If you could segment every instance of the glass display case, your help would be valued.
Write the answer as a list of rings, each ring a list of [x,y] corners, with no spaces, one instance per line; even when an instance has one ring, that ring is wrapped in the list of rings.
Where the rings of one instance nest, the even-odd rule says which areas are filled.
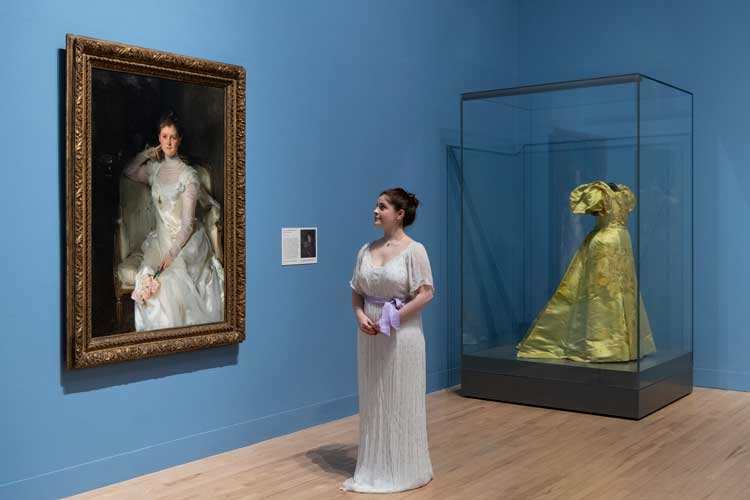
[[[693,94],[640,74],[619,76],[463,94],[461,102],[461,147],[450,154],[458,167],[455,185],[458,212],[454,226],[460,286],[461,374],[461,393],[466,396],[639,419],[692,392],[693,293]]]

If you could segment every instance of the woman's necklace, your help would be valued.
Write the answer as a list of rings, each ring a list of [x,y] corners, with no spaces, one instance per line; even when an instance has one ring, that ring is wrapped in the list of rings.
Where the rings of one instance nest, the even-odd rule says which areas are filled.
[[[397,240],[391,240],[386,242],[385,245],[387,247],[393,246],[391,245],[395,243],[400,243],[405,237],[407,235],[405,235],[403,236]]]

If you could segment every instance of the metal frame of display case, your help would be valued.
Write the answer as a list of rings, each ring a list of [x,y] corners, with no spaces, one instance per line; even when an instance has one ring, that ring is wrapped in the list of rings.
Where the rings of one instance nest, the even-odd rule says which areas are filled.
[[[635,361],[633,366],[613,370],[611,365],[596,363],[579,363],[560,360],[551,363],[516,358],[514,353],[500,352],[496,357],[478,356],[465,353],[463,340],[461,344],[461,394],[465,396],[498,401],[635,419],[640,419],[691,393],[693,385],[693,367],[694,291],[691,285],[689,299],[690,313],[690,351],[659,362],[645,363],[641,360]],[[694,208],[693,154],[694,148],[693,94],[680,88],[641,74],[636,73],[607,77],[485,91],[464,93],[461,97],[460,124],[461,129],[459,190],[460,198],[459,228],[461,239],[459,258],[462,270],[464,263],[464,102],[474,100],[618,84],[635,83],[637,88],[636,105],[637,138],[636,189],[640,193],[641,119],[641,81],[646,79],[674,89],[689,95],[691,110],[690,139],[690,221],[692,225]],[[690,240],[690,261],[691,283],[694,275],[694,235],[691,229]],[[462,276],[460,288],[461,296],[459,318],[464,316],[464,280]],[[640,223],[636,227],[638,244],[640,245]],[[640,279],[640,257],[637,263],[636,273]]]

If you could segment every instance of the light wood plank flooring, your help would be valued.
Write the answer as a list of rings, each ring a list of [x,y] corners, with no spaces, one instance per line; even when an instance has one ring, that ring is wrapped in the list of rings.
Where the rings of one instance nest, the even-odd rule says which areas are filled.
[[[423,488],[386,497],[390,500],[498,499],[509,500],[690,500],[695,499],[750,500],[750,393],[696,388],[693,394],[638,422],[619,419],[462,398],[453,389],[432,394],[427,397],[430,443],[435,479]],[[357,420],[354,416],[72,497],[77,500],[147,499],[152,500],[253,500],[258,499],[309,500],[386,498],[382,496],[340,492],[337,486],[354,471],[357,446]]]

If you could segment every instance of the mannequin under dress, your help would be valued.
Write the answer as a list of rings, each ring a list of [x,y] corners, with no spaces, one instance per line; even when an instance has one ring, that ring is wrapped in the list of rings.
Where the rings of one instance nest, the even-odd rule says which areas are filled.
[[[146,297],[136,298],[135,313],[136,331],[143,331],[223,321],[224,299],[224,273],[222,265],[214,255],[210,240],[201,222],[195,219],[195,209],[198,202],[219,204],[200,189],[200,184],[196,171],[176,156],[158,161],[152,159],[140,164],[145,158],[137,158],[125,173],[130,178],[150,185],[152,199],[156,212],[156,228],[148,234],[142,245],[143,259],[136,276],[136,291],[142,289],[144,280],[151,280],[155,275],[159,283],[158,290]],[[168,253],[175,258],[163,271],[158,272],[160,264]]]
[[[356,469],[353,477],[346,480],[341,487],[345,490],[367,493],[392,493],[417,488],[428,483],[433,475],[428,446],[425,400],[425,346],[421,314],[401,323],[399,330],[392,330],[389,334],[367,335],[358,331],[359,431],[359,445]],[[379,266],[373,264],[369,250],[370,244],[366,244],[359,250],[351,282],[352,289],[363,297],[412,299],[421,286],[434,287],[429,260],[424,245],[413,240],[401,253]],[[377,323],[384,306],[375,300],[365,300],[364,314]]]
[[[636,298],[638,287],[631,239],[627,226],[628,216],[635,206],[635,196],[627,186],[598,181],[578,186],[570,195],[570,205],[573,213],[595,215],[596,226],[581,243],[556,291],[545,307],[539,314],[523,340],[518,345],[518,358],[568,359],[585,362],[623,362],[637,359],[655,351],[654,341],[643,301]]]

